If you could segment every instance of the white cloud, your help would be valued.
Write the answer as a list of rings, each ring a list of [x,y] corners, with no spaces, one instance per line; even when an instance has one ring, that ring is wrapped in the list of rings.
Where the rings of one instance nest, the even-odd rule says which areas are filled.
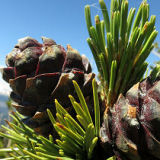
[[[0,94],[3,95],[9,96],[9,95],[11,91],[11,90],[8,83],[3,80],[0,72]],[[2,68],[1,66],[0,68]]]
[[[7,83],[3,80],[0,78],[0,94],[5,95],[9,96],[7,95],[9,95],[11,90],[8,83]]]

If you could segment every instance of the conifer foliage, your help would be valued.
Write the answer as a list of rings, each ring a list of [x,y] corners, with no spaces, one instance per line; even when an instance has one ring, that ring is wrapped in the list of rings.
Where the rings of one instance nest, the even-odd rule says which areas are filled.
[[[17,112],[10,115],[14,121],[12,122],[6,121],[9,127],[3,126],[7,133],[0,133],[0,136],[10,139],[14,142],[13,146],[9,148],[0,149],[0,152],[7,152],[10,156],[3,160],[14,160],[18,159],[33,160],[51,160],[55,159],[64,160],[107,160],[143,160],[160,160],[160,80],[160,64],[156,66],[148,77],[144,77],[148,64],[145,60],[151,52],[154,46],[153,43],[158,33],[155,28],[155,16],[149,17],[149,5],[146,0],[143,0],[137,12],[134,7],[129,10],[128,0],[111,0],[110,11],[109,13],[104,0],[99,0],[100,7],[102,12],[103,19],[98,15],[95,16],[95,25],[92,25],[92,18],[89,4],[85,6],[85,16],[89,37],[87,41],[95,60],[100,77],[100,86],[95,80],[88,61],[86,58],[80,58],[80,55],[74,54],[77,61],[81,63],[82,68],[77,69],[73,68],[80,65],[75,61],[71,62],[70,58],[61,69],[70,64],[70,68],[66,67],[65,74],[69,74],[70,71],[79,74],[78,79],[70,79],[69,86],[72,86],[72,91],[65,97],[59,92],[58,96],[48,102],[54,102],[53,106],[45,108],[45,114],[55,131],[48,136],[40,136],[32,129],[21,121],[25,117]],[[43,45],[50,49],[49,45],[56,45],[53,40],[46,39]],[[8,73],[4,80],[9,80],[13,74],[8,72],[12,70],[15,74],[15,70],[10,68],[9,70],[4,70]],[[69,113],[68,106],[63,106],[63,97],[70,104],[69,108],[73,111]],[[11,66],[14,59],[11,59],[16,55],[12,54],[7,59]],[[44,122],[43,117],[35,116]],[[65,85],[58,85],[62,90]],[[24,69],[21,65],[17,69]],[[36,47],[34,46],[24,46],[20,44],[24,47]],[[45,63],[42,68],[47,68]],[[21,93],[21,88],[16,88]],[[11,85],[13,90],[18,91]],[[60,47],[62,53],[65,51]],[[82,80],[84,83],[77,83]],[[16,46],[14,51],[18,51]],[[28,93],[28,98],[32,98]],[[26,57],[28,52],[23,56]],[[88,97],[90,102],[88,104]],[[36,44],[42,45],[36,42]]]
[[[131,87],[142,79],[148,65],[145,61],[148,56],[153,48],[154,47],[153,43],[158,33],[155,29],[155,21],[156,17],[154,16],[149,17],[149,5],[146,0],[142,2],[135,16],[135,8],[128,9],[128,0],[111,0],[110,11],[110,15],[104,1],[105,0],[99,0],[100,5],[103,17],[103,20],[100,20],[100,16],[98,15],[95,16],[95,26],[92,25],[90,10],[88,4],[85,8],[85,14],[88,31],[90,37],[87,40],[88,43],[93,55],[99,72],[101,76],[103,86],[106,97],[108,107],[113,106],[118,97],[120,93],[124,94]]]

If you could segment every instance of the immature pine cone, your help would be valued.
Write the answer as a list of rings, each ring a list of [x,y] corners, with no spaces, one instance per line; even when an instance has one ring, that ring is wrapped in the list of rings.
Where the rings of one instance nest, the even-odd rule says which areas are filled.
[[[46,110],[48,107],[52,112],[55,116],[55,111],[54,100],[57,99],[73,116],[74,113],[71,107],[70,102],[68,96],[70,94],[76,97],[76,95],[72,81],[73,80],[77,81],[86,99],[90,99],[92,95],[92,86],[91,84],[92,80],[95,76],[91,71],[91,66],[88,60],[84,55],[80,55],[77,50],[73,49],[68,45],[67,48],[67,52],[61,45],[57,45],[53,40],[43,37],[43,44],[41,44],[36,40],[30,37],[26,37],[19,40],[17,45],[14,48],[11,53],[6,56],[6,60],[7,68],[3,68],[3,79],[9,83],[12,90],[10,97],[16,102],[12,105],[17,109],[17,111],[26,117],[23,121],[32,128],[34,128],[36,132],[43,135],[47,135],[52,132],[53,128],[48,117]]]
[[[127,92],[125,97],[121,94],[112,109],[108,110],[104,117],[104,121],[103,125],[101,129],[101,140],[103,145],[106,150],[106,152],[113,147],[114,152],[116,155],[118,160],[160,160],[160,76],[155,81],[151,81],[151,77],[148,78],[139,83],[135,85]]]

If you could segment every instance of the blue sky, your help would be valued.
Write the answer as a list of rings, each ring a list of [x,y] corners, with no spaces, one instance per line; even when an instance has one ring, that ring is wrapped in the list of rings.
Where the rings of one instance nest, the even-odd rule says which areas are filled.
[[[99,13],[99,9],[98,0],[4,0],[0,2],[0,66],[5,66],[5,55],[12,50],[12,49],[17,42],[17,39],[27,36],[30,36],[40,41],[41,43],[41,36],[44,36],[52,38],[59,44],[61,44],[65,47],[67,44],[71,44],[72,47],[77,49],[82,55],[82,53],[86,54],[89,59],[93,62],[92,54],[86,42],[86,38],[88,37],[88,33],[86,27],[84,15],[84,5],[89,4],[93,6],[91,8],[93,17],[98,13]],[[160,19],[159,0],[147,0],[150,5],[150,10],[151,14],[157,15],[156,28],[160,33]],[[142,0],[129,0],[129,7],[134,7],[138,8],[138,7]],[[160,60],[158,57],[153,54],[147,59],[151,63],[157,60]],[[160,35],[158,35],[156,41],[160,43]],[[109,8],[110,0],[105,0]]]

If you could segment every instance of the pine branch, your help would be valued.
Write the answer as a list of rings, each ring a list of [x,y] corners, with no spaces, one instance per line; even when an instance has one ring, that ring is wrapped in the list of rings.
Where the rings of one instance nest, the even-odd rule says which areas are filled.
[[[118,97],[121,93],[125,94],[128,89],[138,81],[142,79],[145,72],[147,68],[147,64],[145,61],[148,56],[153,48],[153,43],[158,33],[155,29],[155,16],[151,16],[149,21],[149,4],[144,0],[141,4],[135,16],[135,9],[131,8],[128,12],[128,0],[117,1],[119,0],[111,0],[110,15],[109,14],[106,6],[104,0],[98,0],[102,11],[103,17],[102,21],[97,14],[95,17],[95,28],[92,24],[91,20],[90,7],[87,5],[85,8],[85,14],[87,26],[90,38],[86,39],[92,52],[99,72],[101,76],[103,88],[107,89],[105,92],[107,99],[107,106],[110,107],[115,103]],[[100,26],[101,23],[105,25],[103,32]]]

